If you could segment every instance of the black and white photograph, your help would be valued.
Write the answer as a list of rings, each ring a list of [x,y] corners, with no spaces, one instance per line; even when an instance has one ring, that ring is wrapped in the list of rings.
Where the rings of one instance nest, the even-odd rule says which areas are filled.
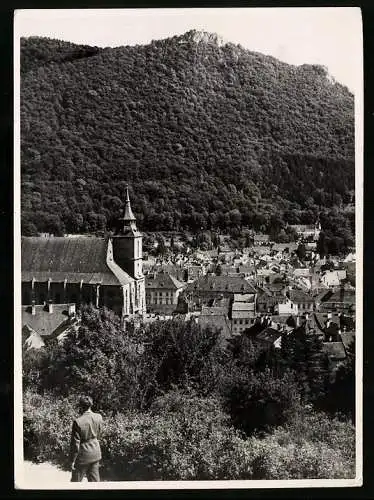
[[[27,9],[14,11],[14,326],[14,450],[15,486],[19,489],[186,489],[329,487],[362,485],[362,417],[363,47],[361,12],[359,8],[287,8]]]

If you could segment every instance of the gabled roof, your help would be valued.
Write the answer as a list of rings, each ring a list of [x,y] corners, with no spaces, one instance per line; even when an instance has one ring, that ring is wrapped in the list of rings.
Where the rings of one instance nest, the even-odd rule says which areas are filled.
[[[256,336],[255,339],[263,342],[274,343],[278,338],[282,336],[282,332],[280,330],[272,328],[273,327],[267,327]]]
[[[291,300],[295,303],[313,303],[314,299],[311,295],[306,293],[302,290],[298,289],[291,289],[289,292],[289,296]]]
[[[154,275],[152,274],[146,276],[145,285],[146,289],[160,289],[160,288],[176,290],[184,287],[185,285],[184,283],[180,282],[174,277],[167,273],[162,271]]]
[[[56,282],[61,282],[65,281],[78,283],[82,280],[86,283],[100,283],[106,285],[119,285],[120,281],[107,265],[107,251],[108,243],[107,239],[87,236],[79,236],[74,238],[64,237],[41,238],[37,237],[22,237],[21,250],[21,257],[22,281],[31,281],[34,277],[35,281],[46,281],[50,279]]]
[[[54,334],[62,328],[71,324],[71,319],[68,315],[68,304],[53,304],[53,312],[49,312],[47,307],[43,305],[35,305],[35,316],[31,312],[31,306],[22,306],[22,327],[27,326],[43,338],[44,337],[48,337]]]
[[[24,325],[22,329],[22,333],[25,338],[24,342],[23,343],[26,348],[29,349],[33,348],[34,349],[38,349],[45,346],[44,340],[42,338],[39,334],[30,327],[28,325]]]

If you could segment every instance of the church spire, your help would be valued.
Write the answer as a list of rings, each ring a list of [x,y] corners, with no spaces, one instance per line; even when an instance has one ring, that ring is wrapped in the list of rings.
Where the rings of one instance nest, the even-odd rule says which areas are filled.
[[[137,220],[136,219],[131,208],[130,199],[129,197],[128,184],[126,186],[126,194],[125,207],[123,219],[125,223],[128,222],[134,222]]]

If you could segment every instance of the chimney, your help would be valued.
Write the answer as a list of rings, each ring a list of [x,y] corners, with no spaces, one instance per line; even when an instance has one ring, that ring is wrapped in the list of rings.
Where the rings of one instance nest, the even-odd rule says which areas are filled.
[[[53,305],[52,300],[49,300],[48,303],[48,312],[51,313],[53,312]]]
[[[73,304],[68,304],[68,316],[70,317],[75,315],[76,311],[76,307],[75,303],[71,303]]]
[[[36,313],[35,300],[32,300],[31,313],[33,315],[37,314]]]

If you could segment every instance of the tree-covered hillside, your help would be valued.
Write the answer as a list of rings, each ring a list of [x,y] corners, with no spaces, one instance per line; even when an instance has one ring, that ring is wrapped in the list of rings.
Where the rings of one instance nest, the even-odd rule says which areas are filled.
[[[243,225],[262,230],[281,230],[285,223],[313,223],[320,212],[326,216],[350,202],[354,188],[354,99],[346,87],[332,81],[324,67],[307,65],[296,67],[229,43],[223,44],[213,35],[191,31],[182,36],[153,42],[148,45],[101,49],[76,46],[60,41],[34,37],[22,40],[21,116],[22,140],[22,209],[23,231],[27,235],[35,231],[64,232],[98,231],[110,228],[123,207],[125,183],[129,182],[133,207],[142,230],[219,228],[224,229]],[[352,232],[353,217],[342,215],[338,225]]]

